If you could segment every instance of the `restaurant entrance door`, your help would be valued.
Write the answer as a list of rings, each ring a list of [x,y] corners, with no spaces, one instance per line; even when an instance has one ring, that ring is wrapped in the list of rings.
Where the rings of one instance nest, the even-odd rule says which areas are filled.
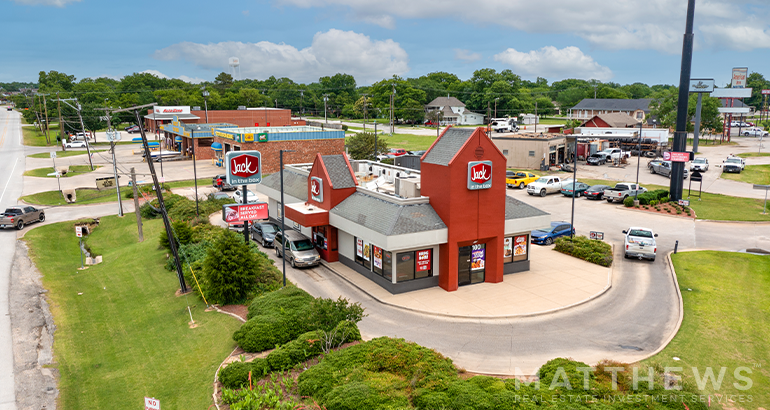
[[[471,246],[463,246],[459,247],[458,272],[458,285],[460,286],[484,282],[485,278],[485,244],[475,244]]]

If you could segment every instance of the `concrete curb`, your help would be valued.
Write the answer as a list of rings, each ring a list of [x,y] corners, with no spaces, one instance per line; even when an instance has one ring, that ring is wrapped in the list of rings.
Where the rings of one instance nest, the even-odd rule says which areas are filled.
[[[531,317],[545,315],[576,307],[589,302],[601,296],[611,289],[614,270],[614,263],[610,268],[608,273],[607,284],[601,291],[587,298],[569,305],[543,311],[509,315],[469,315],[465,316],[436,312],[422,310],[398,305],[385,301],[370,293],[332,268],[326,261],[322,260],[321,265],[359,290],[381,304],[407,311],[432,316],[438,316],[450,318],[469,319],[496,319],[519,318]],[[613,244],[613,256],[615,248]]]

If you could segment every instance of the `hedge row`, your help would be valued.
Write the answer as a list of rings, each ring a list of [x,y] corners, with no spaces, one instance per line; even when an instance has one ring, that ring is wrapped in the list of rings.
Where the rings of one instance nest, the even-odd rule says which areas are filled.
[[[574,237],[561,237],[555,240],[555,250],[605,267],[610,267],[613,261],[612,249],[610,245],[602,241],[596,240],[592,240],[584,236],[576,236]]]
[[[298,364],[322,354],[326,350],[350,342],[361,340],[360,331],[354,323],[345,321],[338,324],[333,331],[326,333],[320,330],[316,330],[305,333],[272,351],[266,358],[258,358],[251,362],[235,362],[222,369],[219,376],[220,382],[227,388],[240,388],[248,384],[248,372],[252,371],[252,379],[258,379],[270,372],[287,370]]]

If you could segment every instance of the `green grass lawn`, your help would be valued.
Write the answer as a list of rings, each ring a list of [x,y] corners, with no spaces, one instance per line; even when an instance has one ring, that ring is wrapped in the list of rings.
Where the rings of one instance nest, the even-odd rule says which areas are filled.
[[[391,136],[388,134],[378,134],[378,140],[380,139],[384,140],[389,148],[402,148],[408,151],[419,150],[427,150],[433,143],[436,139],[436,135],[425,135],[403,134],[394,134]]]
[[[94,252],[103,256],[104,262],[79,272],[80,258],[72,221],[39,227],[26,234],[25,239],[30,247],[30,254],[41,274],[56,326],[54,345],[54,359],[59,372],[59,405],[64,409],[120,409],[141,408],[144,396],[158,398],[165,409],[207,409],[211,403],[213,375],[218,365],[235,346],[230,336],[241,324],[230,316],[212,312],[204,312],[205,306],[195,296],[177,297],[173,294],[179,287],[176,275],[164,269],[166,251],[158,248],[157,238],[164,226],[160,220],[144,220],[144,243],[138,243],[135,219],[131,217],[121,218],[112,216],[102,218],[100,226],[85,240]],[[187,302],[198,327],[190,330]]]
[[[765,185],[770,184],[770,165],[747,165],[743,171],[739,173],[721,173],[720,178],[743,182],[754,184],[758,184]]]
[[[770,298],[770,257],[728,252],[703,251],[699,252],[683,252],[672,256],[684,303],[684,319],[678,334],[662,352],[642,363],[659,363],[665,366],[682,367],[685,381],[693,381],[692,367],[697,367],[702,377],[707,367],[712,367],[716,376],[722,366],[727,368],[721,388],[715,391],[710,382],[703,394],[740,394],[752,396],[753,402],[735,402],[733,406],[746,409],[768,408],[770,404],[770,375],[768,371],[770,351],[770,306],[767,302]],[[734,378],[734,370],[742,365],[751,369],[752,374],[742,373],[753,381],[753,386],[748,390],[742,391],[735,388],[732,383],[745,384]],[[672,357],[679,357],[680,361],[674,361]]]
[[[770,156],[770,153],[766,152],[758,153],[752,152],[748,152],[750,153],[743,153],[737,154],[737,156],[742,158],[755,157],[763,157]]]
[[[55,172],[53,167],[48,167],[46,168],[41,168],[25,171],[23,175],[26,176],[38,177],[55,178],[55,176],[50,176],[47,174]],[[90,166],[84,165],[69,165],[69,171],[61,177],[70,177],[87,173],[92,172]],[[96,170],[100,167],[95,167],[94,170]]]
[[[57,144],[56,140],[59,130],[58,124],[56,125],[51,125],[49,131],[49,138],[51,143],[47,144],[44,134],[38,130],[34,127],[21,127],[23,136],[24,145],[31,146],[44,146],[55,145]]]
[[[63,205],[80,205],[111,202],[117,201],[117,192],[113,189],[107,189],[99,190],[86,188],[76,190],[76,203],[70,204],[65,201],[59,191],[46,191],[21,197],[21,200],[29,204],[54,206]],[[190,180],[185,180],[168,182],[164,184],[170,189],[195,186],[191,178]],[[132,189],[127,186],[121,185],[121,197],[123,201],[134,200],[128,196]],[[211,178],[198,178],[198,187],[211,186]],[[151,183],[152,179],[149,177],[141,179],[147,183]]]
[[[735,141],[721,141],[719,135],[714,138],[710,139],[702,137],[699,137],[699,147],[702,146],[737,145],[739,145],[739,143]],[[692,147],[694,141],[693,138],[688,138],[686,143],[688,147]]]
[[[74,156],[87,154],[86,151],[79,151],[72,150],[68,151],[56,151],[57,158],[61,158]],[[50,153],[44,152],[45,153],[40,153],[28,155],[27,157],[32,158],[50,158]],[[108,150],[91,150],[92,153],[100,152],[104,152]]]

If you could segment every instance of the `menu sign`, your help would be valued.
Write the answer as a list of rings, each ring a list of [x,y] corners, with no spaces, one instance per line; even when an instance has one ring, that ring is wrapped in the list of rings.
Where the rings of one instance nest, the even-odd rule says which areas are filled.
[[[485,267],[485,245],[473,245],[471,256],[471,271],[479,270],[483,270]]]
[[[527,252],[527,235],[520,235],[522,236],[517,236],[513,238],[514,246],[514,256],[526,256]]]
[[[361,239],[357,239],[356,250],[357,256],[359,257],[363,257],[363,240]]]
[[[379,268],[377,269],[382,269],[382,249],[376,246],[372,246],[374,267]]]
[[[432,249],[425,250],[417,251],[416,272],[428,271],[432,270],[431,269],[431,259]]]
[[[240,222],[257,220],[268,219],[268,203],[254,203],[245,205],[239,204],[231,204],[223,205],[223,219],[226,223],[231,224],[240,223]]]

